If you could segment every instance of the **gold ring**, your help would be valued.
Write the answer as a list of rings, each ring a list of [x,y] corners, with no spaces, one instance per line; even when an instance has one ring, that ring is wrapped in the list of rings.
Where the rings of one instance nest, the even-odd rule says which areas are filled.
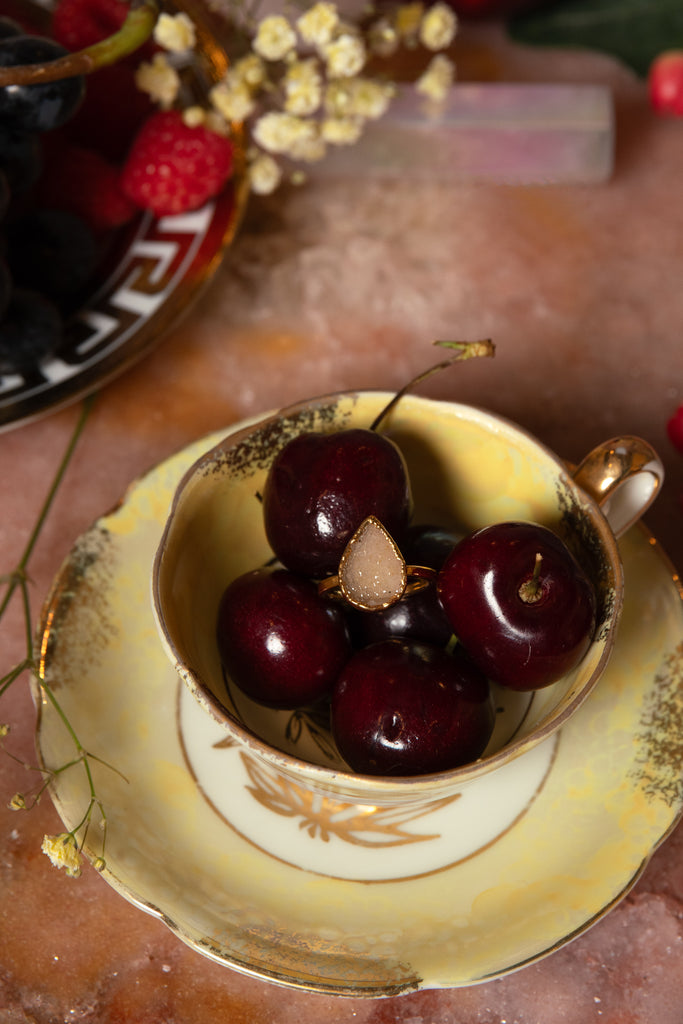
[[[346,545],[339,563],[338,573],[320,581],[318,585],[318,593],[345,599],[351,606],[364,611],[376,611],[385,609],[394,604],[406,594],[411,594],[423,588],[437,577],[436,569],[419,565],[407,565],[398,547],[381,522],[375,516],[368,516],[355,531]]]
[[[352,606],[364,611],[371,611],[382,610],[392,605],[403,597],[419,591],[428,586],[437,576],[436,570],[429,567],[417,565],[405,565],[405,583],[402,590],[393,592],[390,597],[370,603],[359,598],[355,590],[350,588],[341,575],[337,574],[328,577],[318,583],[318,593],[345,599]]]

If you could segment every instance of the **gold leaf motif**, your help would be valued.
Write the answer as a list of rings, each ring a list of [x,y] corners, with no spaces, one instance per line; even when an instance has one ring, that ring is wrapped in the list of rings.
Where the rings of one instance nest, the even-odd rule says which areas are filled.
[[[655,677],[653,689],[641,715],[640,730],[636,737],[638,753],[635,761],[639,767],[637,775],[647,795],[661,799],[670,807],[683,804],[683,778],[680,771],[683,761],[683,642],[665,659],[661,668]]]
[[[237,741],[233,738],[227,735],[225,738],[212,744],[213,749],[228,749],[237,746]]]
[[[440,838],[438,833],[417,834],[406,828],[420,818],[442,809],[460,798],[458,794],[435,801],[426,806],[403,808],[388,808],[347,803],[319,796],[301,787],[274,771],[270,772],[254,759],[243,753],[241,757],[251,783],[248,790],[261,805],[274,813],[291,818],[300,818],[299,827],[312,838],[328,842],[332,836],[350,844],[372,848],[401,846]]]

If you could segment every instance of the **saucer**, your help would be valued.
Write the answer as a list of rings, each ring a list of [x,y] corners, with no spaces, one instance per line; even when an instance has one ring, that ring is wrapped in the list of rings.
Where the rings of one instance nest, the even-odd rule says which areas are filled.
[[[95,785],[107,815],[104,879],[133,904],[163,920],[185,943],[213,960],[253,976],[306,990],[356,996],[386,996],[416,989],[463,986],[505,974],[553,952],[602,917],[634,884],[655,848],[675,826],[683,810],[680,741],[683,730],[683,604],[680,584],[658,542],[641,526],[633,527],[619,542],[625,569],[625,602],[614,652],[602,679],[550,748],[539,751],[541,784],[495,835],[476,835],[476,808],[464,844],[420,875],[401,874],[400,844],[388,840],[384,858],[395,866],[385,878],[364,877],[360,865],[351,877],[296,867],[287,861],[287,829],[306,830],[313,848],[351,850],[366,840],[328,815],[325,829],[314,807],[293,807],[232,750],[221,750],[215,723],[194,705],[167,658],[157,633],[150,601],[150,571],[176,485],[194,461],[228,431],[197,441],[134,483],[116,509],[100,518],[76,543],[55,580],[42,615],[41,674],[50,683],[84,748],[101,760],[91,762]],[[63,724],[36,685],[39,752],[45,766],[59,766],[73,759],[73,746]],[[86,774],[79,765],[57,775],[51,794],[67,829],[79,823],[90,798]],[[449,807],[442,807],[440,823],[390,822],[389,831],[410,832],[434,844],[447,832]],[[259,846],[256,819],[263,814],[283,838],[278,857]],[[84,848],[91,859],[101,856],[102,831],[91,826]]]

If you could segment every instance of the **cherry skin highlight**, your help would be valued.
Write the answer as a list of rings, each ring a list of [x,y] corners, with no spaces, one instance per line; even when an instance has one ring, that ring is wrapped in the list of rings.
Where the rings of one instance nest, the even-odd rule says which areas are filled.
[[[445,562],[437,582],[439,597],[456,635],[475,663],[492,681],[515,690],[523,691],[541,688],[554,682],[576,666],[587,651],[595,629],[596,613],[595,591],[584,571],[567,547],[551,530],[536,524],[524,522],[503,522],[478,530],[463,539]]]
[[[341,608],[328,599],[319,597],[315,584],[281,568],[265,567],[244,574],[228,585],[221,599],[217,616],[216,635],[222,663],[230,679],[255,701],[277,708],[294,708],[310,704],[328,694],[351,653],[346,625]]]
[[[409,776],[445,771],[475,760],[483,753],[493,729],[495,715],[488,680],[463,656],[454,657],[435,645],[390,638],[356,652],[342,671],[333,691],[331,709],[332,732],[339,751],[353,771],[366,775]]]
[[[278,559],[288,568],[303,575],[319,579],[336,573],[346,544],[359,526],[369,516],[375,516],[399,545],[412,515],[412,495],[404,459],[398,447],[386,437],[370,429],[352,429],[329,434],[312,432],[297,436],[278,453],[268,474],[263,495],[263,514],[267,538]]]

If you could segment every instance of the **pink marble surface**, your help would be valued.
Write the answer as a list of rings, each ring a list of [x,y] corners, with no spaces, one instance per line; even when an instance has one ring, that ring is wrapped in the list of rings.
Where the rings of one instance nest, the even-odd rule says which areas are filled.
[[[617,158],[614,179],[599,187],[485,187],[327,180],[253,205],[238,241],[201,304],[149,357],[101,393],[30,566],[35,614],[54,574],[79,533],[118,500],[132,478],[194,438],[244,416],[318,393],[358,386],[394,387],[433,361],[431,338],[492,336],[498,347],[495,361],[463,366],[425,385],[423,393],[480,403],[519,421],[568,458],[577,459],[595,443],[620,432],[639,433],[661,450],[668,482],[646,520],[676,564],[683,565],[683,459],[666,440],[665,421],[683,400],[683,205],[681,193],[683,122],[657,120],[650,114],[643,85],[603,56],[532,52],[508,47],[496,31],[476,28],[462,34],[461,75],[472,78],[606,82],[614,88],[617,111]],[[0,755],[0,1021],[4,1024],[124,1024],[207,1024],[211,1022],[419,1024],[682,1024],[683,1010],[683,832],[680,826],[657,851],[630,895],[589,932],[544,960],[508,977],[462,990],[418,993],[382,1001],[340,999],[277,988],[209,962],[186,947],[161,924],[128,904],[89,868],[78,881],[54,870],[40,851],[42,835],[60,829],[49,799],[29,813],[11,812],[5,802],[27,786],[25,768]],[[79,411],[73,407],[0,436],[0,573],[13,567]],[[33,758],[33,710],[23,681],[0,700],[0,721],[13,723],[8,746],[22,758]],[[0,625],[0,662],[5,668],[23,655],[19,610],[14,606]]]

